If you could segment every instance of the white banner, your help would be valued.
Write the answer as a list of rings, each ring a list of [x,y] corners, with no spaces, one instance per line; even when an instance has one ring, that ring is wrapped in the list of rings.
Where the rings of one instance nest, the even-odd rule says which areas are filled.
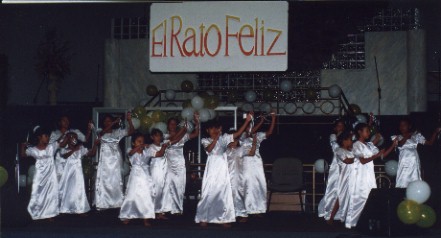
[[[151,72],[201,72],[224,71],[286,71],[287,67],[288,27],[288,3],[283,1],[264,1],[260,2],[232,1],[224,1],[220,2],[195,2],[173,3],[155,3],[151,5],[149,45],[150,68]]]

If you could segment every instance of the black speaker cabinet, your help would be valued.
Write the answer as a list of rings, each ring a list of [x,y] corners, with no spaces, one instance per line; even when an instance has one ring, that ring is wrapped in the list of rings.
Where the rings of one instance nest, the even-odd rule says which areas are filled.
[[[398,204],[405,199],[406,194],[406,189],[395,188],[391,189],[385,188],[380,189],[372,189],[371,191],[364,209],[357,224],[357,230],[366,235],[391,236],[411,235],[422,234],[424,231],[415,225],[407,225],[401,222],[398,217],[396,211]]]

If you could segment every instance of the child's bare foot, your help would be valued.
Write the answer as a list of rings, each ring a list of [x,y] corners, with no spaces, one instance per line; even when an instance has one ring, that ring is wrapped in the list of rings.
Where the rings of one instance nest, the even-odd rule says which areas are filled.
[[[229,223],[225,223],[221,225],[223,226],[221,227],[226,228],[231,228],[231,224]]]
[[[200,225],[202,227],[207,227],[208,226],[207,222],[201,222]]]
[[[242,217],[239,219],[239,223],[246,223],[248,220],[248,218],[246,217]]]
[[[168,216],[167,218],[164,213],[159,213],[161,214],[157,214],[156,218],[159,220],[168,220]]]
[[[143,224],[145,227],[151,227],[151,224],[148,219],[144,219]]]
[[[128,220],[124,220],[121,222],[125,225],[128,225],[130,220],[126,219]]]
[[[333,219],[330,219],[325,222],[329,225],[333,225]]]

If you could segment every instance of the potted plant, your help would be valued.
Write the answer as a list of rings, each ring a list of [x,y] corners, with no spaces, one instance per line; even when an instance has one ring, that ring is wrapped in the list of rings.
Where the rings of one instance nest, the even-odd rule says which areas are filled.
[[[56,105],[57,101],[57,95],[60,83],[66,75],[70,75],[70,62],[71,58],[70,49],[69,43],[61,38],[55,28],[46,32],[45,39],[39,44],[37,52],[37,62],[35,65],[35,69],[41,80],[47,80],[49,100],[50,105]]]

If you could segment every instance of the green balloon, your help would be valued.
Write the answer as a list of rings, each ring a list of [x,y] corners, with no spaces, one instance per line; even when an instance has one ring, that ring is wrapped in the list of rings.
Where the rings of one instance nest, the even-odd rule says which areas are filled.
[[[132,116],[139,119],[143,117],[143,116],[147,114],[147,112],[145,108],[141,106],[137,106],[139,107],[134,108],[132,112]]]
[[[415,224],[418,226],[422,228],[429,228],[433,226],[435,224],[436,220],[436,213],[430,206],[423,204],[420,205],[421,209],[421,215],[420,220]]]
[[[271,101],[275,99],[274,92],[274,91],[268,89],[263,92],[263,97],[265,101]]]
[[[397,213],[398,217],[403,223],[408,224],[414,224],[418,222],[421,218],[422,210],[420,204],[414,201],[410,200],[404,200],[398,205],[397,209]]]
[[[192,107],[191,103],[191,99],[187,99],[189,100],[185,100],[182,104],[182,107],[185,108]]]
[[[181,85],[181,90],[185,92],[189,92],[193,91],[194,87],[193,88],[193,83],[191,81],[187,80],[186,80],[182,82]]]
[[[153,126],[153,121],[149,116],[145,115],[140,119],[140,130],[143,132],[148,132],[150,127],[151,127],[152,124]]]
[[[6,169],[4,167],[0,166],[0,188],[7,182],[8,178],[8,173]]]
[[[356,104],[350,104],[350,109],[353,114],[356,115],[361,113],[361,108]]]
[[[156,86],[154,85],[148,85],[146,89],[146,91],[147,95],[152,96],[157,96],[159,92]]]
[[[217,96],[213,95],[211,96],[209,96],[204,99],[204,104],[206,108],[211,109],[216,109],[214,108],[218,107],[219,103],[219,98]]]
[[[165,115],[162,111],[158,110],[157,110],[153,112],[151,116],[152,121],[156,123],[157,122],[163,122],[165,119]]]

